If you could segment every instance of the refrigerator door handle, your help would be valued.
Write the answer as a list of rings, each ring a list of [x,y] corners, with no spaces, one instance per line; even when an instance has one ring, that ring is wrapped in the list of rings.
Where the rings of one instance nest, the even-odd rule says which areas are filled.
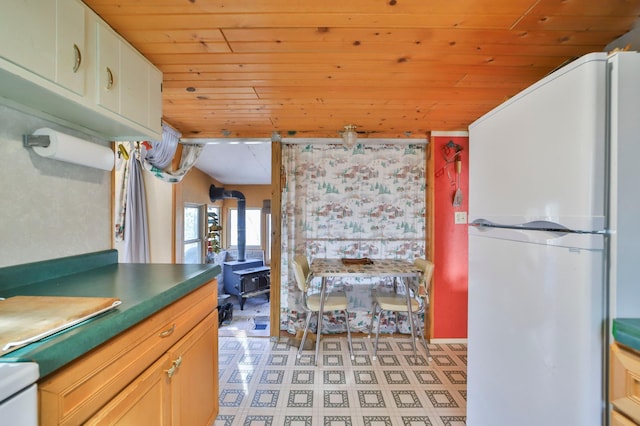
[[[469,225],[481,230],[485,228],[511,229],[516,230],[549,232],[554,234],[558,237],[560,237],[570,233],[577,234],[607,234],[608,230],[596,230],[590,231],[571,229],[555,222],[541,220],[537,221],[532,221],[520,224],[516,224],[510,225],[506,224],[496,223],[483,218],[472,221]]]
[[[575,231],[552,222],[538,221],[515,225],[510,225],[494,223],[485,219],[477,219],[470,223],[468,229],[469,237],[480,237],[496,239],[502,239],[530,243],[548,245],[568,248],[572,250],[579,250],[583,249],[592,250],[603,250],[606,237],[608,237],[606,232],[593,231],[595,232]]]

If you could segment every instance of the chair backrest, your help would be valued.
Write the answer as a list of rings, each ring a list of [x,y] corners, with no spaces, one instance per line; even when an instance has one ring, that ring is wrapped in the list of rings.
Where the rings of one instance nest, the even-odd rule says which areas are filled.
[[[427,293],[429,289],[429,285],[432,279],[433,274],[434,270],[434,264],[430,261],[422,258],[418,258],[414,260],[414,265],[423,271],[419,286],[421,290]]]
[[[294,271],[296,280],[298,287],[301,291],[306,292],[307,288],[307,281],[309,274],[310,270],[306,256],[299,255],[294,258]]]
[[[295,261],[299,263],[301,266],[304,273],[305,278],[309,278],[308,277],[310,273],[310,267],[307,259],[306,256],[302,255],[299,255],[295,256]]]

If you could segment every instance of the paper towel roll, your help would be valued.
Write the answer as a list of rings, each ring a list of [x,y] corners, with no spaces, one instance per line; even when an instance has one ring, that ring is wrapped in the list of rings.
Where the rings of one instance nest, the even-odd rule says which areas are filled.
[[[37,135],[49,135],[50,143],[48,147],[42,147],[34,146],[33,148],[36,153],[41,156],[57,160],[85,166],[109,171],[113,169],[114,165],[114,153],[110,148],[46,128],[39,128],[32,134]]]

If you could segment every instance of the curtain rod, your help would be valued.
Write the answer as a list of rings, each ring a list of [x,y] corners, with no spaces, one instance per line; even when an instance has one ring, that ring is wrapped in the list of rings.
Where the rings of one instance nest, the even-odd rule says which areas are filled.
[[[269,144],[273,141],[269,138],[181,138],[179,143],[186,144]],[[358,138],[357,143],[364,145],[402,144],[428,144],[427,138]],[[343,138],[282,138],[280,142],[290,144],[334,144],[343,145]]]
[[[369,145],[398,144],[428,144],[428,140],[425,138],[362,138],[358,137],[356,144]],[[343,145],[344,143],[343,138],[282,138],[282,143],[297,144],[332,144]]]
[[[206,144],[271,144],[271,138],[180,138],[179,142],[183,144],[199,144],[197,145]]]

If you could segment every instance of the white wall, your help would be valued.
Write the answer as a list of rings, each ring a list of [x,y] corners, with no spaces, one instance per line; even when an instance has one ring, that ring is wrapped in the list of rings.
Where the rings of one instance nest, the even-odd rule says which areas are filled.
[[[111,248],[111,225],[110,212],[111,180],[109,172],[43,158],[23,146],[22,134],[30,134],[37,128],[48,127],[107,146],[108,142],[91,137],[45,120],[0,105],[0,267],[103,250]]]

